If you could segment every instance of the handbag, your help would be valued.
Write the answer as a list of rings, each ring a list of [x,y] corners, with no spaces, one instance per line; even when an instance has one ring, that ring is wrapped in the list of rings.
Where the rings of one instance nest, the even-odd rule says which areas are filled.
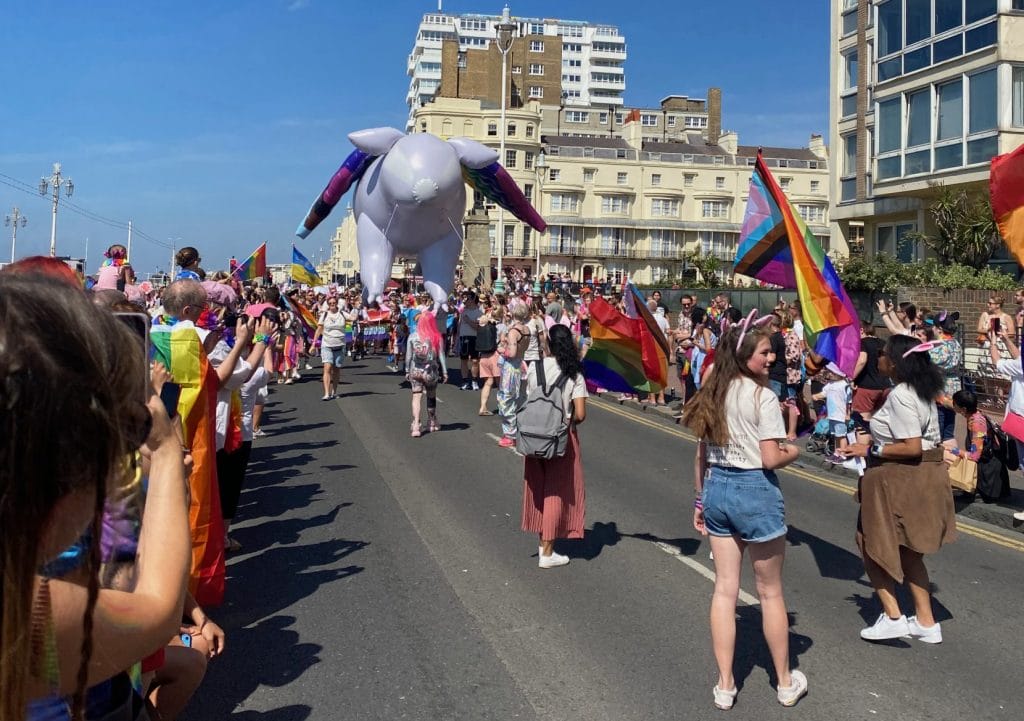
[[[977,487],[978,471],[978,463],[967,458],[959,458],[956,463],[949,466],[948,471],[950,483],[952,487],[963,491],[967,493],[974,493]]]
[[[1013,412],[1008,412],[1002,424],[1002,430],[1011,437],[1019,441],[1024,442],[1024,416]]]

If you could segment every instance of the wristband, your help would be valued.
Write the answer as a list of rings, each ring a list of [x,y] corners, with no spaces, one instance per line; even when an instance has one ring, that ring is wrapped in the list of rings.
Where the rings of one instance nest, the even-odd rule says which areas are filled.
[[[256,334],[254,337],[254,343],[261,343],[268,344],[270,340],[270,336],[266,334]]]
[[[694,508],[697,510],[703,510],[703,504],[701,499],[695,499],[694,504]]]
[[[883,447],[881,443],[873,443],[869,448],[869,455],[875,458],[882,458],[882,449]]]

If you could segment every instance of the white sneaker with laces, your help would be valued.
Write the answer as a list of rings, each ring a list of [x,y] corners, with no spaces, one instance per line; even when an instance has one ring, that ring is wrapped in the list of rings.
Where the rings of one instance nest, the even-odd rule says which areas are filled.
[[[887,640],[905,637],[911,633],[906,615],[902,615],[897,619],[891,619],[883,611],[874,624],[861,630],[860,635],[862,639],[870,641],[878,641]]]
[[[321,400],[323,401],[327,401],[332,399],[332,397],[334,397],[329,394],[325,394],[322,398]]]
[[[546,569],[567,565],[570,560],[567,556],[552,552],[550,556],[539,555],[539,568]]]
[[[305,365],[305,369],[308,370],[312,370],[313,368],[313,366],[308,362],[306,362]]]
[[[937,644],[942,642],[941,624],[937,622],[933,625],[929,627],[924,627],[919,624],[915,616],[910,616],[907,621],[909,629],[909,635],[924,643]]]
[[[808,682],[806,676],[800,671],[795,669],[791,671],[791,685],[788,687],[777,687],[777,698],[780,704],[787,707],[791,707],[796,705],[800,698],[807,694],[808,686]]]
[[[472,390],[474,391],[478,391],[481,389],[476,381],[473,381],[471,385],[472,385]]]
[[[717,685],[713,688],[714,700],[714,704],[718,709],[725,710],[730,710],[733,706],[738,692],[738,688],[734,686],[733,690],[722,690]]]

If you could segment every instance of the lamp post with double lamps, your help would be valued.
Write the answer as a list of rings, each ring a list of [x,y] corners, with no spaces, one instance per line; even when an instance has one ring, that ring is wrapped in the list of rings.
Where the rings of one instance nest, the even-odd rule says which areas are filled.
[[[496,24],[497,37],[496,44],[502,58],[501,73],[501,98],[500,121],[499,162],[505,163],[505,146],[507,130],[506,119],[507,93],[507,57],[512,46],[517,25],[511,21],[509,8],[506,4],[503,10],[500,22]],[[499,213],[497,233],[497,278],[493,288],[496,293],[505,293],[502,258],[504,239],[504,209],[499,206]]]
[[[16,243],[17,231],[19,226],[24,227],[27,223],[27,219],[21,213],[18,207],[13,207],[10,215],[5,216],[5,225],[12,227],[11,263],[14,263],[16,252]]]
[[[74,190],[74,184],[71,179],[62,176],[61,163],[53,163],[53,173],[50,178],[41,178],[39,185],[39,195],[46,195],[50,187],[52,187],[52,219],[50,249],[50,257],[56,257],[56,225],[60,186],[64,186],[66,197],[70,198]]]

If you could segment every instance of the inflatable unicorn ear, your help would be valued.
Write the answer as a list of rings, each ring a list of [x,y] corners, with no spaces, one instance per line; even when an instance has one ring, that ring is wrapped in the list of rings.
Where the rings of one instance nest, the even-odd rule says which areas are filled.
[[[548,226],[499,162],[495,150],[468,138],[456,138],[446,141],[427,133],[404,134],[394,128],[376,128],[350,133],[349,138],[356,148],[348,157],[313,204],[295,233],[304,239],[323,221],[348,190],[355,185],[353,208],[356,224],[356,239],[360,257],[360,272],[364,286],[364,299],[381,295],[390,275],[395,256],[418,256],[425,286],[438,307],[445,301],[450,290],[463,241],[462,226],[466,208],[465,184],[470,184],[474,189],[540,233]]]

